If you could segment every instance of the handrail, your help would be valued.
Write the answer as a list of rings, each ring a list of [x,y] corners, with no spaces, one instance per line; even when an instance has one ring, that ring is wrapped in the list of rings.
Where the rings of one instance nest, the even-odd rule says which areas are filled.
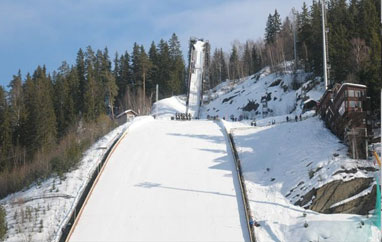
[[[109,143],[113,143],[109,147],[107,151],[103,154],[100,162],[90,171],[88,175],[89,179],[85,182],[82,185],[76,194],[75,199],[65,218],[62,222],[56,235],[54,241],[58,241],[62,242],[67,240],[68,236],[71,232],[73,226],[76,222],[79,212],[81,212],[83,206],[86,201],[90,191],[91,191],[93,186],[95,182],[98,178],[104,167],[108,159],[110,154],[114,151],[114,147],[121,141],[123,137],[127,134],[128,128],[120,134]]]
[[[238,175],[241,193],[241,195],[243,202],[245,213],[247,226],[249,234],[250,240],[250,242],[256,242],[256,239],[253,227],[253,219],[251,218],[250,211],[249,201],[247,196],[247,192],[244,179],[242,173],[241,165],[239,156],[238,155],[234,142],[232,134],[228,132],[222,121],[220,120],[221,125],[223,126],[224,134],[228,139],[233,156],[236,168],[237,175]]]

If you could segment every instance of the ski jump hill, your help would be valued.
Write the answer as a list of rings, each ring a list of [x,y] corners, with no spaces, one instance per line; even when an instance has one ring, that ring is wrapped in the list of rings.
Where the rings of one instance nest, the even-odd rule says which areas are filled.
[[[202,40],[191,39],[190,42],[190,54],[189,73],[189,77],[188,86],[189,86],[186,105],[187,105],[186,113],[191,115],[194,118],[199,118],[200,112],[200,108],[202,101],[202,94],[203,90],[202,89],[203,85],[205,52],[205,46],[206,42]]]
[[[68,241],[250,241],[244,211],[237,174],[231,151],[226,142],[227,138],[218,123],[209,121],[185,121],[155,120],[149,116],[142,119],[137,120],[130,126],[127,135],[121,141],[110,158],[97,184],[92,192]]]

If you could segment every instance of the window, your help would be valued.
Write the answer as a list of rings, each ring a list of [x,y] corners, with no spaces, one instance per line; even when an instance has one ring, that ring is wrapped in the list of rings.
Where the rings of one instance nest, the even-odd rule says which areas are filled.
[[[355,92],[355,96],[358,97],[362,97],[363,95],[363,91],[359,90],[356,90]]]
[[[355,101],[349,101],[349,107],[351,108],[355,108],[357,106],[357,102]]]
[[[340,107],[339,111],[338,111],[341,116],[344,114],[345,110],[345,105],[346,101],[343,101]]]
[[[348,90],[348,96],[350,97],[354,97],[355,96],[354,91],[355,90]]]
[[[362,101],[349,101],[349,107],[352,108],[362,108]]]

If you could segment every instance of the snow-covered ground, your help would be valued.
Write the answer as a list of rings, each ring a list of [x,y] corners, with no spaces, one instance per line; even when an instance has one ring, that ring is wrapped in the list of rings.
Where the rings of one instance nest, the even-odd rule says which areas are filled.
[[[160,100],[153,105],[151,114],[159,118],[164,119],[169,119],[175,115],[175,113],[185,113],[186,111],[186,96],[174,96],[172,97]]]
[[[188,111],[191,115],[193,118],[199,117],[199,111],[201,100],[201,94],[203,73],[204,61],[204,44],[206,44],[202,41],[198,40],[194,45],[194,49],[192,57],[192,65],[194,66],[193,71],[191,74],[190,87],[189,94]]]
[[[23,191],[12,194],[1,200],[0,203],[6,209],[8,229],[7,235],[5,241],[8,242],[33,241],[58,241],[61,229],[65,225],[85,186],[110,145],[118,138],[120,134],[126,130],[129,124],[125,124],[117,128],[99,140],[89,149],[84,154],[84,156],[79,165],[76,169],[64,175],[65,179],[61,179],[58,177],[53,177],[38,184],[35,184]]]
[[[255,228],[255,234],[258,242],[270,241],[379,241],[381,234],[366,216],[343,214],[322,214],[293,205],[312,188],[318,188],[329,182],[336,180],[347,181],[356,178],[377,176],[376,172],[367,172],[361,169],[357,169],[357,173],[349,174],[337,171],[373,166],[370,161],[350,159],[347,155],[347,148],[325,126],[321,120],[316,116],[314,111],[302,112],[304,101],[311,99],[318,101],[324,92],[324,85],[319,79],[309,78],[309,74],[299,71],[296,76],[290,72],[280,75],[270,73],[269,68],[265,68],[253,76],[236,81],[226,81],[203,95],[208,103],[202,106],[201,117],[216,116],[229,120],[232,114],[235,118],[246,115],[251,120],[244,120],[240,122],[233,122],[223,121],[227,130],[233,132],[241,161],[250,202],[252,216],[261,226]],[[357,195],[333,205],[335,206],[371,192],[371,187]],[[262,98],[267,100],[268,115],[263,115]],[[301,86],[298,90],[293,90],[292,85],[294,77]],[[294,118],[301,114],[303,121],[294,122]],[[257,127],[250,127],[250,121],[256,119]],[[168,99],[165,104],[172,106],[173,100]],[[310,179],[310,171],[315,171],[314,176]],[[246,106],[252,110],[247,112],[243,110]],[[293,120],[286,122],[286,117]]]
[[[186,96],[178,96],[161,100],[154,104],[152,112],[158,120],[147,117],[137,118],[129,128],[129,133],[114,152],[90,198],[72,236],[72,240],[94,240],[207,241],[248,241],[245,217],[235,167],[219,122],[205,121],[169,121],[175,113],[186,113]],[[355,178],[376,176],[375,172],[359,169],[354,173],[345,173],[336,171],[370,166],[370,161],[352,160],[346,156],[347,149],[324,125],[312,111],[301,114],[303,121],[286,122],[286,116],[292,119],[302,113],[302,105],[307,99],[318,100],[324,91],[323,84],[302,71],[277,75],[265,68],[253,76],[236,81],[227,81],[206,93],[205,98],[210,101],[200,110],[201,117],[216,116],[229,120],[231,114],[236,118],[243,116],[256,120],[257,127],[250,127],[250,120],[239,122],[223,121],[224,126],[233,134],[242,165],[252,216],[260,226],[254,228],[257,242],[273,241],[380,241],[380,232],[365,216],[342,214],[322,214],[293,205],[307,192],[335,180],[347,181]],[[6,241],[56,241],[59,237],[59,232],[66,221],[90,175],[102,158],[106,149],[130,124],[126,124],[113,131],[101,139],[86,152],[78,168],[65,175],[65,179],[51,178],[22,191],[11,195],[0,201],[7,211],[8,232]],[[371,192],[370,188],[354,197],[340,201],[337,205]],[[292,89],[294,79],[302,85],[298,90]],[[260,99],[267,100],[267,115]]]
[[[313,188],[318,188],[327,183],[334,180],[340,180],[344,181],[353,179],[357,177],[375,177],[376,172],[367,172],[360,170],[353,174],[341,173],[335,174],[339,170],[350,170],[354,168],[371,166],[370,161],[349,159],[346,155],[347,149],[329,130],[325,128],[323,122],[315,116],[306,120],[262,127],[256,127],[248,129],[234,129],[229,122],[225,122],[231,129],[241,162],[253,219],[259,223],[261,227],[255,227],[255,234],[258,241],[296,241],[296,237],[300,241],[379,241],[380,233],[367,217],[351,214],[322,214],[293,205],[303,195]],[[309,173],[320,168],[311,178]],[[372,191],[368,188],[365,193]],[[306,222],[308,227],[303,227]],[[364,225],[360,226],[363,220]]]
[[[249,241],[240,189],[232,155],[221,127],[216,122],[208,121],[180,121],[156,120],[148,117],[130,126],[128,133],[114,152],[107,164],[83,211],[71,237],[69,241]]]
[[[241,115],[253,119],[262,119],[266,117],[274,117],[284,115],[298,115],[302,112],[303,102],[309,99],[318,101],[324,92],[324,84],[317,79],[308,78],[309,74],[298,70],[296,73],[290,72],[280,75],[270,72],[269,68],[265,68],[258,73],[252,76],[247,77],[235,82],[230,80],[222,83],[205,93],[204,97],[205,101],[209,100],[209,103],[202,107],[201,117],[205,118],[208,116],[218,116],[227,120],[232,116],[238,119]],[[299,89],[293,90],[293,82],[303,84]]]

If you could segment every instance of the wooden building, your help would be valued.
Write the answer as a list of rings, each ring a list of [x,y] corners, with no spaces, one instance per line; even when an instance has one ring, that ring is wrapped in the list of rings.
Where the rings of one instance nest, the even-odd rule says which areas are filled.
[[[303,106],[303,113],[308,112],[306,111],[317,110],[317,101],[311,99],[307,99],[309,100],[304,101]]]
[[[354,158],[367,158],[368,137],[371,132],[371,128],[368,126],[367,117],[370,112],[369,104],[370,102],[366,95],[366,91],[367,87],[364,85],[349,83],[344,83],[342,84],[335,84],[333,88],[326,91],[319,102],[317,111],[325,122],[329,129],[341,139],[349,145],[349,150],[353,157]]]
[[[131,121],[137,116],[139,115],[134,111],[130,109],[128,110],[126,110],[116,116],[116,120],[119,125],[120,125],[127,122]]]

